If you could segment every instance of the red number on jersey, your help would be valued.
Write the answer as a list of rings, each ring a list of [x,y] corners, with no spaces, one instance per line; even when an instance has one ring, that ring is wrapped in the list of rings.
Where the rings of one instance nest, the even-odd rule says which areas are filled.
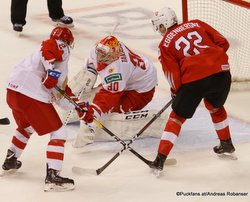
[[[127,48],[129,51],[129,56],[131,61],[135,67],[138,67],[144,70],[146,70],[146,66],[142,58],[138,55],[134,53],[130,50]]]
[[[119,89],[119,82],[112,82],[108,85],[107,90],[112,91],[118,91]]]

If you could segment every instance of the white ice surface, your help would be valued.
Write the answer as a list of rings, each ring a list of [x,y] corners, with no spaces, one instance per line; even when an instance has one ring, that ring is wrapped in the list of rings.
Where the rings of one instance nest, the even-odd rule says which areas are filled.
[[[64,169],[61,175],[75,178],[76,187],[74,191],[62,193],[43,193],[46,161],[45,157],[47,144],[49,136],[38,137],[34,134],[21,158],[23,165],[19,172],[11,176],[0,177],[0,202],[26,202],[33,201],[38,202],[57,201],[61,202],[72,201],[103,202],[166,202],[185,201],[196,202],[207,201],[250,202],[250,125],[249,92],[231,92],[226,106],[228,110],[230,126],[238,160],[232,161],[218,159],[211,149],[218,143],[209,115],[203,107],[199,107],[193,118],[185,123],[179,138],[169,157],[177,159],[178,163],[174,166],[165,167],[162,178],[157,178],[151,174],[149,168],[129,151],[123,152],[100,176],[87,175],[79,176],[72,173],[71,169],[73,165],[96,169],[103,165],[123,147],[117,142],[98,142],[81,149],[74,149],[71,145],[77,130],[77,125],[68,126],[69,139],[66,143]],[[80,68],[92,45],[102,37],[109,33],[114,23],[119,20],[121,24],[117,30],[117,36],[132,49],[147,55],[154,61],[158,69],[159,84],[156,94],[157,98],[169,99],[169,92],[167,83],[161,72],[160,65],[157,60],[157,45],[161,38],[158,34],[152,31],[149,18],[151,12],[164,6],[169,6],[176,10],[178,17],[181,17],[180,1],[160,0],[155,1],[145,0],[125,0],[121,1],[101,0],[88,0],[84,1],[78,0],[63,0],[63,6],[66,13],[74,18],[75,24],[73,31],[75,35],[75,48],[71,54],[69,76],[72,77]],[[3,162],[14,131],[16,127],[10,111],[5,101],[5,91],[6,81],[14,65],[31,52],[42,40],[47,38],[53,26],[48,16],[46,1],[30,0],[28,6],[27,24],[21,37],[16,37],[10,22],[10,1],[3,0],[1,4],[0,23],[0,52],[1,58],[0,67],[0,118],[9,117],[12,125],[0,126],[0,162]],[[149,159],[153,160],[156,154],[159,138],[144,138],[135,141],[131,146],[139,153]],[[205,192],[226,194],[226,196],[177,196],[177,191],[187,194],[191,192],[201,194]],[[227,192],[234,192],[247,193],[247,196],[227,196]]]

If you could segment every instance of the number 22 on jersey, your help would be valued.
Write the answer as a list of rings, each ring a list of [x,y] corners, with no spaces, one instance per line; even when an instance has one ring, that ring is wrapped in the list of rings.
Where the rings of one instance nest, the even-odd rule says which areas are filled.
[[[202,43],[202,38],[200,34],[196,31],[191,31],[193,32],[189,32],[185,37],[183,36],[176,40],[175,45],[176,50],[182,50],[184,56],[188,57],[192,55],[196,55],[200,54],[200,51],[198,50],[208,48],[209,46],[200,44]]]

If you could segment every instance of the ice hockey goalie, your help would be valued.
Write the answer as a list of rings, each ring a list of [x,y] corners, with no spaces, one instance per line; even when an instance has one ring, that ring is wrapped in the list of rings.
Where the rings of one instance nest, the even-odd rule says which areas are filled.
[[[104,125],[121,138],[126,139],[130,137],[124,137],[129,133],[133,136],[146,122],[158,110],[153,110],[145,107],[151,102],[153,97],[157,83],[157,76],[156,69],[151,61],[146,57],[140,54],[134,53],[114,36],[107,36],[96,44],[91,51],[86,63],[83,68],[69,83],[74,94],[78,96],[80,100],[89,101],[88,109],[89,113],[93,113],[96,118]],[[89,122],[83,118],[84,121],[81,120],[80,128],[74,146],[79,147],[92,142],[94,139],[111,138],[96,127],[94,123]],[[61,116],[65,123],[76,121],[78,116],[72,111]],[[101,84],[94,88],[97,76],[98,74]]]

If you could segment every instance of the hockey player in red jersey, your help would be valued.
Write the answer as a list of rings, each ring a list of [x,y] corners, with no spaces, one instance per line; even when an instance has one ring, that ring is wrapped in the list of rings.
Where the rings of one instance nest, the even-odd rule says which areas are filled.
[[[72,109],[75,107],[64,99],[60,97],[54,88],[57,85],[63,88],[68,88],[66,85],[68,70],[68,63],[70,52],[70,47],[72,47],[74,40],[72,33],[68,28],[56,27],[51,33],[49,39],[42,42],[40,46],[29,56],[20,63],[16,65],[8,81],[7,94],[7,102],[12,111],[17,127],[15,134],[12,139],[11,144],[7,152],[7,155],[2,167],[4,171],[8,171],[21,168],[22,163],[18,159],[21,155],[27,144],[32,134],[35,132],[40,136],[50,133],[50,139],[48,143],[46,155],[47,157],[47,174],[45,180],[45,191],[64,191],[74,189],[74,180],[60,176],[64,157],[64,146],[66,139],[66,131],[57,113],[52,104],[54,101],[63,107]]]
[[[161,62],[163,72],[169,83],[173,99],[172,108],[169,118],[164,129],[158,149],[158,155],[151,165],[152,168],[159,170],[163,169],[164,162],[171,150],[180,132],[182,125],[186,119],[192,118],[195,111],[202,99],[211,116],[216,132],[220,141],[220,145],[213,147],[214,152],[218,154],[227,153],[233,153],[235,149],[232,143],[231,139],[226,110],[223,106],[227,98],[230,89],[231,81],[231,76],[228,61],[228,57],[226,53],[229,47],[228,41],[217,31],[209,25],[199,20],[193,20],[178,24],[175,12],[169,8],[163,8],[162,10],[155,12],[152,21],[153,29],[161,34],[163,38],[159,45],[159,61]]]

